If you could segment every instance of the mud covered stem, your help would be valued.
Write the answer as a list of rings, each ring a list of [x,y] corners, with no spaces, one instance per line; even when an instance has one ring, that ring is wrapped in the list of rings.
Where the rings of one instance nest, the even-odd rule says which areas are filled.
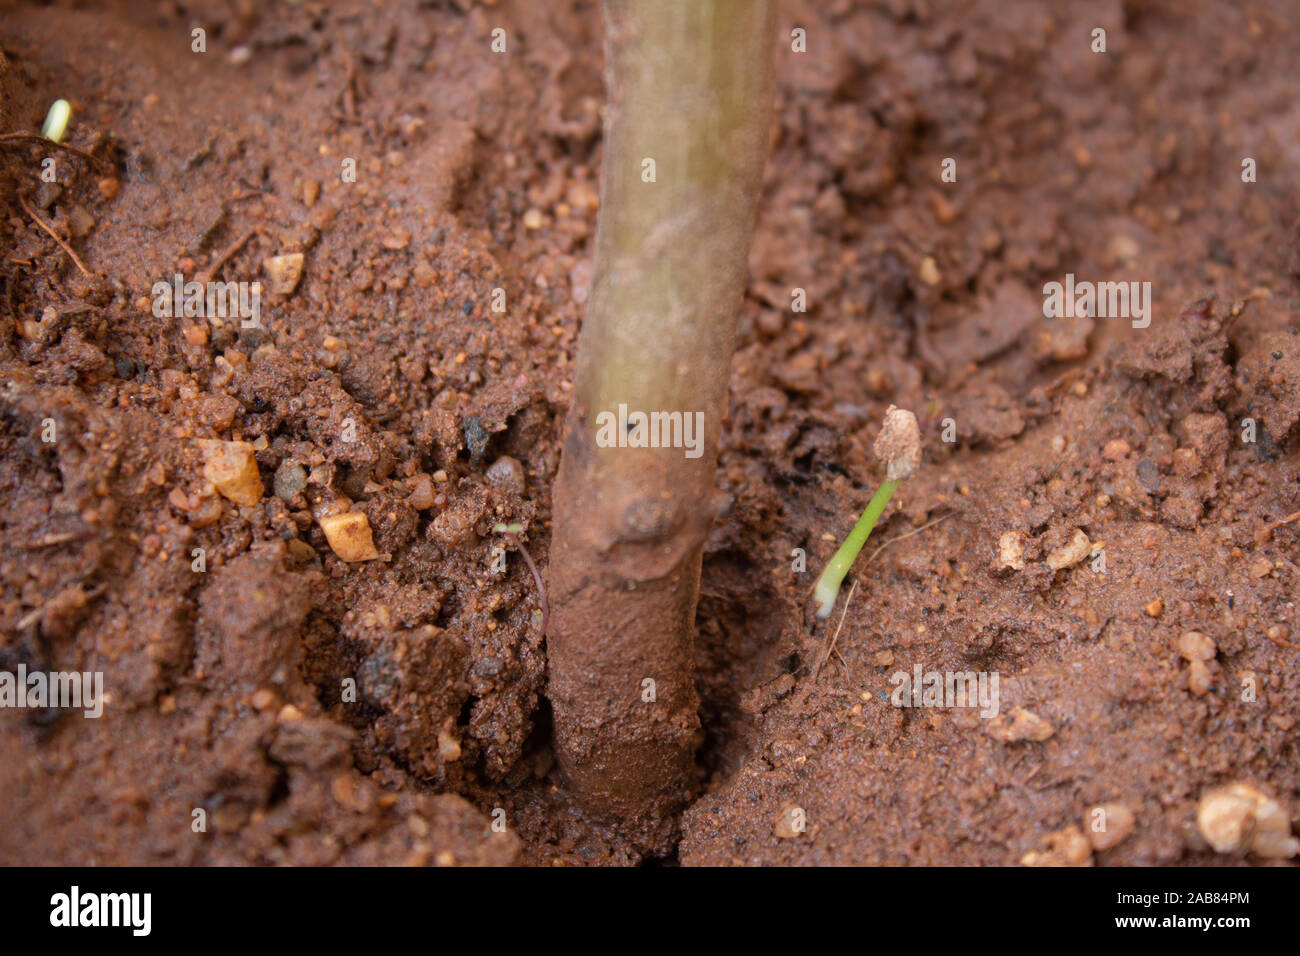
[[[615,820],[645,847],[663,845],[688,790],[698,718],[693,676],[693,632],[703,542],[716,509],[713,478],[750,237],[769,136],[773,18],[770,0],[607,0],[605,5],[607,109],[593,282],[582,336],[567,435],[554,497],[555,523],[551,569],[553,606],[548,648],[556,746],[562,768],[589,810]],[[601,413],[618,414],[620,404],[632,413],[680,413],[682,424],[702,425],[691,447],[636,447],[645,432],[611,443],[608,428],[599,442]]]

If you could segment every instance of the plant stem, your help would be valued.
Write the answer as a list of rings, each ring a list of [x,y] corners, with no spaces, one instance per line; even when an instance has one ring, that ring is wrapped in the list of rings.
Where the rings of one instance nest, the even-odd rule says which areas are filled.
[[[850,533],[824,570],[814,589],[814,598],[819,604],[817,616],[824,619],[830,615],[846,574],[868,539],[876,524],[898,486],[899,482],[886,480],[880,486]]]
[[[717,509],[714,475],[739,307],[747,275],[747,255],[770,133],[774,17],[772,0],[606,0],[606,103],[600,203],[592,285],[579,349],[573,401],[553,499],[555,531],[551,552],[552,616],[546,642],[557,755],[568,782],[590,815],[616,823],[631,841],[652,853],[672,848],[674,816],[690,796],[699,719],[694,677],[694,623],[704,542]],[[691,447],[645,447],[599,440],[598,415],[616,412],[621,403],[634,412],[676,414],[698,428]]]

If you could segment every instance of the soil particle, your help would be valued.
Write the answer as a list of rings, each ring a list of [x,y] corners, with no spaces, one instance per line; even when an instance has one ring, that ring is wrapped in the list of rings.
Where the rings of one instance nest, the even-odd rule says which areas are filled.
[[[1201,799],[1197,811],[1197,828],[1215,853],[1238,854],[1252,853],[1265,858],[1283,859],[1295,856],[1300,850],[1300,841],[1290,835],[1290,817],[1278,802],[1248,783],[1235,783],[1208,791]]]
[[[1055,731],[1051,724],[1032,712],[1019,707],[1014,707],[1007,714],[994,717],[988,724],[988,731],[993,738],[1003,743],[1013,743],[1025,741],[1044,741],[1052,737]]]
[[[268,547],[246,552],[211,573],[211,581],[199,598],[196,625],[196,666],[217,680],[248,686],[249,691],[269,683],[283,683],[296,664],[300,651],[297,634],[311,607],[312,577],[289,569],[283,548]]]
[[[1047,836],[1045,849],[1028,852],[1020,861],[1023,866],[1090,866],[1095,865],[1092,856],[1093,848],[1088,838],[1078,826],[1071,824]]]
[[[1094,806],[1088,809],[1084,816],[1083,825],[1094,851],[1099,853],[1119,845],[1133,833],[1136,825],[1136,816],[1123,804],[1111,802]]]

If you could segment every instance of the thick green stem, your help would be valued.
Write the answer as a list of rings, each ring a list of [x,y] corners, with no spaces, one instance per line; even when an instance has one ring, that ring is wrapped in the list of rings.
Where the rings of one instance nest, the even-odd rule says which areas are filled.
[[[839,593],[843,580],[871,533],[900,482],[885,480],[878,489],[847,538],[834,555],[818,580],[814,592],[814,598],[819,604],[817,615],[822,618],[829,616]]]

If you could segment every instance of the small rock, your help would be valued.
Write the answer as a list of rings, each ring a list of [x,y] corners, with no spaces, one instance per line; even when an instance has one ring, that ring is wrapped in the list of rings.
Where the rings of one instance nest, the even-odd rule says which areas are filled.
[[[408,482],[409,491],[406,501],[409,506],[418,511],[425,510],[433,506],[435,499],[433,480],[427,473],[417,473]]]
[[[927,256],[922,259],[918,267],[917,276],[921,282],[932,287],[939,285],[942,281],[942,276],[935,259],[933,257]]]
[[[1205,696],[1213,686],[1214,676],[1213,665],[1204,661],[1195,660],[1190,663],[1188,678],[1188,690],[1197,696]]]
[[[288,295],[294,292],[300,280],[304,263],[304,254],[299,252],[266,258],[262,264],[271,281],[271,292],[280,295]]]
[[[1149,493],[1158,490],[1160,486],[1160,475],[1159,470],[1155,463],[1149,458],[1143,458],[1138,463],[1135,470],[1138,481]]]
[[[1032,851],[1021,858],[1020,863],[1025,866],[1086,866],[1092,864],[1092,846],[1089,840],[1077,826],[1071,824],[1049,835],[1046,840],[1047,846],[1044,850]]]
[[[1065,545],[1052,551],[1046,558],[1046,563],[1051,570],[1056,571],[1076,565],[1085,559],[1091,551],[1091,543],[1087,534],[1080,529],[1076,529],[1070,541]]]
[[[1214,641],[1205,634],[1195,631],[1187,631],[1179,637],[1177,645],[1181,656],[1188,661],[1208,661],[1213,659],[1217,652],[1217,647]]]
[[[1197,819],[1198,830],[1215,852],[1222,854],[1241,854],[1252,852],[1261,857],[1273,859],[1287,859],[1300,852],[1300,841],[1291,836],[1289,817],[1280,804],[1250,784],[1234,783],[1227,786],[1212,789],[1203,796],[1198,806]]]
[[[437,739],[438,743],[438,755],[443,761],[452,762],[459,760],[462,754],[462,749],[459,741],[449,726],[445,726],[438,731]]]
[[[488,469],[486,473],[486,479],[488,483],[502,490],[509,491],[522,495],[525,489],[526,482],[524,468],[518,460],[510,456],[500,456]]]
[[[83,238],[90,233],[96,223],[94,217],[80,205],[74,205],[68,211],[67,220],[69,230],[73,238]]]
[[[1026,568],[1023,556],[1024,548],[1024,536],[1022,532],[1014,531],[1009,531],[1002,534],[999,539],[999,567],[1018,571]]]
[[[1112,848],[1127,838],[1135,829],[1135,816],[1125,805],[1117,803],[1107,803],[1092,807],[1086,812],[1084,823],[1093,849],[1099,852]]]
[[[288,505],[304,488],[307,482],[307,473],[304,467],[294,460],[286,458],[277,469],[274,478],[274,489],[277,496]]]
[[[363,512],[343,512],[343,513],[322,517],[319,523],[330,547],[341,560],[348,562],[357,562],[378,559],[380,555],[374,546],[372,534],[368,519]]]
[[[1127,458],[1131,451],[1131,447],[1128,442],[1121,439],[1115,439],[1106,443],[1102,452],[1102,456],[1106,461],[1115,462],[1121,461]]]
[[[1014,707],[1006,714],[999,714],[988,722],[988,733],[1000,742],[1007,743],[1029,740],[1041,742],[1053,736],[1055,730],[1051,724],[1032,712],[1019,707]]]
[[[800,352],[774,366],[771,370],[771,376],[776,383],[787,391],[798,394],[815,394],[823,387],[824,381],[815,355],[809,352]]]
[[[222,496],[242,506],[257,505],[265,489],[259,474],[252,444],[243,441],[231,442],[216,440],[201,440],[200,445],[203,449],[205,460],[203,471],[204,476]]]
[[[1175,474],[1184,477],[1193,477],[1200,473],[1202,466],[1200,459],[1196,452],[1189,448],[1177,448],[1172,454],[1172,467]]]
[[[797,837],[805,831],[805,814],[802,808],[792,805],[787,805],[782,808],[777,815],[774,827],[774,832],[777,837],[783,839],[792,839]]]
[[[482,461],[490,436],[477,417],[470,416],[465,418],[462,427],[466,447],[469,452],[471,464],[477,465]]]
[[[1164,601],[1160,598],[1156,598],[1146,605],[1145,609],[1145,613],[1152,618],[1160,618],[1164,609]]]

